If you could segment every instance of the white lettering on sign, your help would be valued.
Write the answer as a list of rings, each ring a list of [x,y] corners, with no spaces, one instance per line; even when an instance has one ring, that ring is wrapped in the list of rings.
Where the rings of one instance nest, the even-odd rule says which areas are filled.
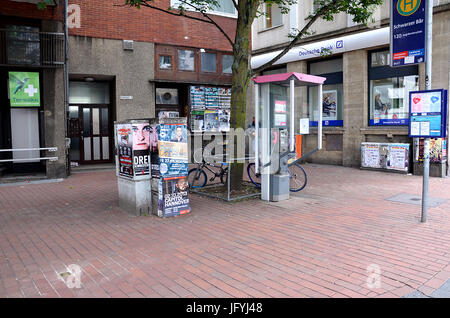
[[[134,165],[140,165],[149,164],[150,160],[150,156],[135,156],[134,159]]]
[[[24,92],[28,94],[30,98],[31,97],[35,97],[34,96],[38,91],[37,87],[36,89],[31,83],[25,90],[24,88]]]
[[[79,5],[75,4],[70,4],[68,7],[68,28],[81,28],[81,10]]]

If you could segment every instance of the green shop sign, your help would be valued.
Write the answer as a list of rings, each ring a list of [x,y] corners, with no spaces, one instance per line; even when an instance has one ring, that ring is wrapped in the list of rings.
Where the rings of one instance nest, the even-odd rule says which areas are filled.
[[[40,97],[39,72],[9,72],[9,83],[10,103],[11,107],[40,107]]]

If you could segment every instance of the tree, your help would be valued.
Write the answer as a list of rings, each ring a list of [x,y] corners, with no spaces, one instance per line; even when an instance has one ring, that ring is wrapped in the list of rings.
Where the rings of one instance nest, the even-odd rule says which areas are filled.
[[[144,7],[182,18],[186,18],[204,22],[216,28],[222,33],[233,49],[234,59],[232,70],[231,116],[230,123],[231,128],[245,128],[245,121],[247,90],[252,76],[259,73],[272,65],[284,55],[301,39],[310,34],[309,30],[313,23],[320,18],[331,22],[336,13],[345,12],[353,16],[353,21],[359,23],[367,23],[377,5],[381,5],[384,0],[314,0],[316,10],[307,18],[305,25],[299,30],[293,30],[289,36],[291,41],[277,56],[263,65],[255,69],[250,69],[250,37],[252,24],[257,17],[264,15],[264,6],[279,6],[282,14],[288,14],[291,4],[296,4],[298,0],[231,0],[237,12],[237,19],[236,32],[233,40],[209,13],[219,6],[219,0],[177,0],[178,4],[174,7],[164,7],[158,0],[124,0],[124,5],[139,8]],[[234,163],[231,172],[231,187],[235,189],[241,186],[244,163]],[[198,13],[193,15],[192,10]]]

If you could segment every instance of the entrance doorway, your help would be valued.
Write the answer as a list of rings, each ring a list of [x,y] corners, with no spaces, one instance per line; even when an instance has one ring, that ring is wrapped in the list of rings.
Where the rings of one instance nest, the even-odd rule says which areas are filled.
[[[76,161],[82,164],[106,163],[111,162],[111,149],[110,144],[111,140],[110,127],[110,117],[108,105],[69,105],[69,138],[71,138],[71,161]]]
[[[68,136],[71,140],[70,153],[70,160],[79,164],[87,164],[112,163],[112,148],[113,143],[112,132],[112,117],[110,105],[109,86],[109,82],[79,82],[71,81],[70,86]]]

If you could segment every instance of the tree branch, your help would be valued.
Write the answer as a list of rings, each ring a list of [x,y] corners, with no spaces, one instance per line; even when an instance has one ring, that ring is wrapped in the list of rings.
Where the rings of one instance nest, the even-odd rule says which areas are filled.
[[[238,5],[236,1],[237,0],[232,0],[232,2],[234,6],[237,11],[239,10]]]
[[[337,2],[337,0],[333,0],[333,1],[324,6],[318,11],[316,13],[302,29],[297,35],[289,44],[288,46],[283,49],[280,53],[271,60],[267,62],[261,66],[253,70],[252,71],[252,76],[257,74],[264,70],[272,65],[288,52],[302,37],[316,20],[329,10],[330,7],[334,6]]]
[[[146,2],[142,2],[141,5],[159,11],[172,15],[177,16],[179,16],[191,19],[198,21],[207,23],[212,24],[210,21],[199,18],[193,16],[185,15],[187,14],[178,13],[163,9],[156,6],[151,5]],[[121,5],[115,5],[118,6],[123,6]]]
[[[184,0],[178,0],[181,2],[192,7],[199,12],[214,25],[218,28],[221,33],[225,36],[233,48],[234,43],[225,31],[211,18],[208,14],[204,12],[204,10],[197,7]],[[234,0],[233,1],[234,3]]]

